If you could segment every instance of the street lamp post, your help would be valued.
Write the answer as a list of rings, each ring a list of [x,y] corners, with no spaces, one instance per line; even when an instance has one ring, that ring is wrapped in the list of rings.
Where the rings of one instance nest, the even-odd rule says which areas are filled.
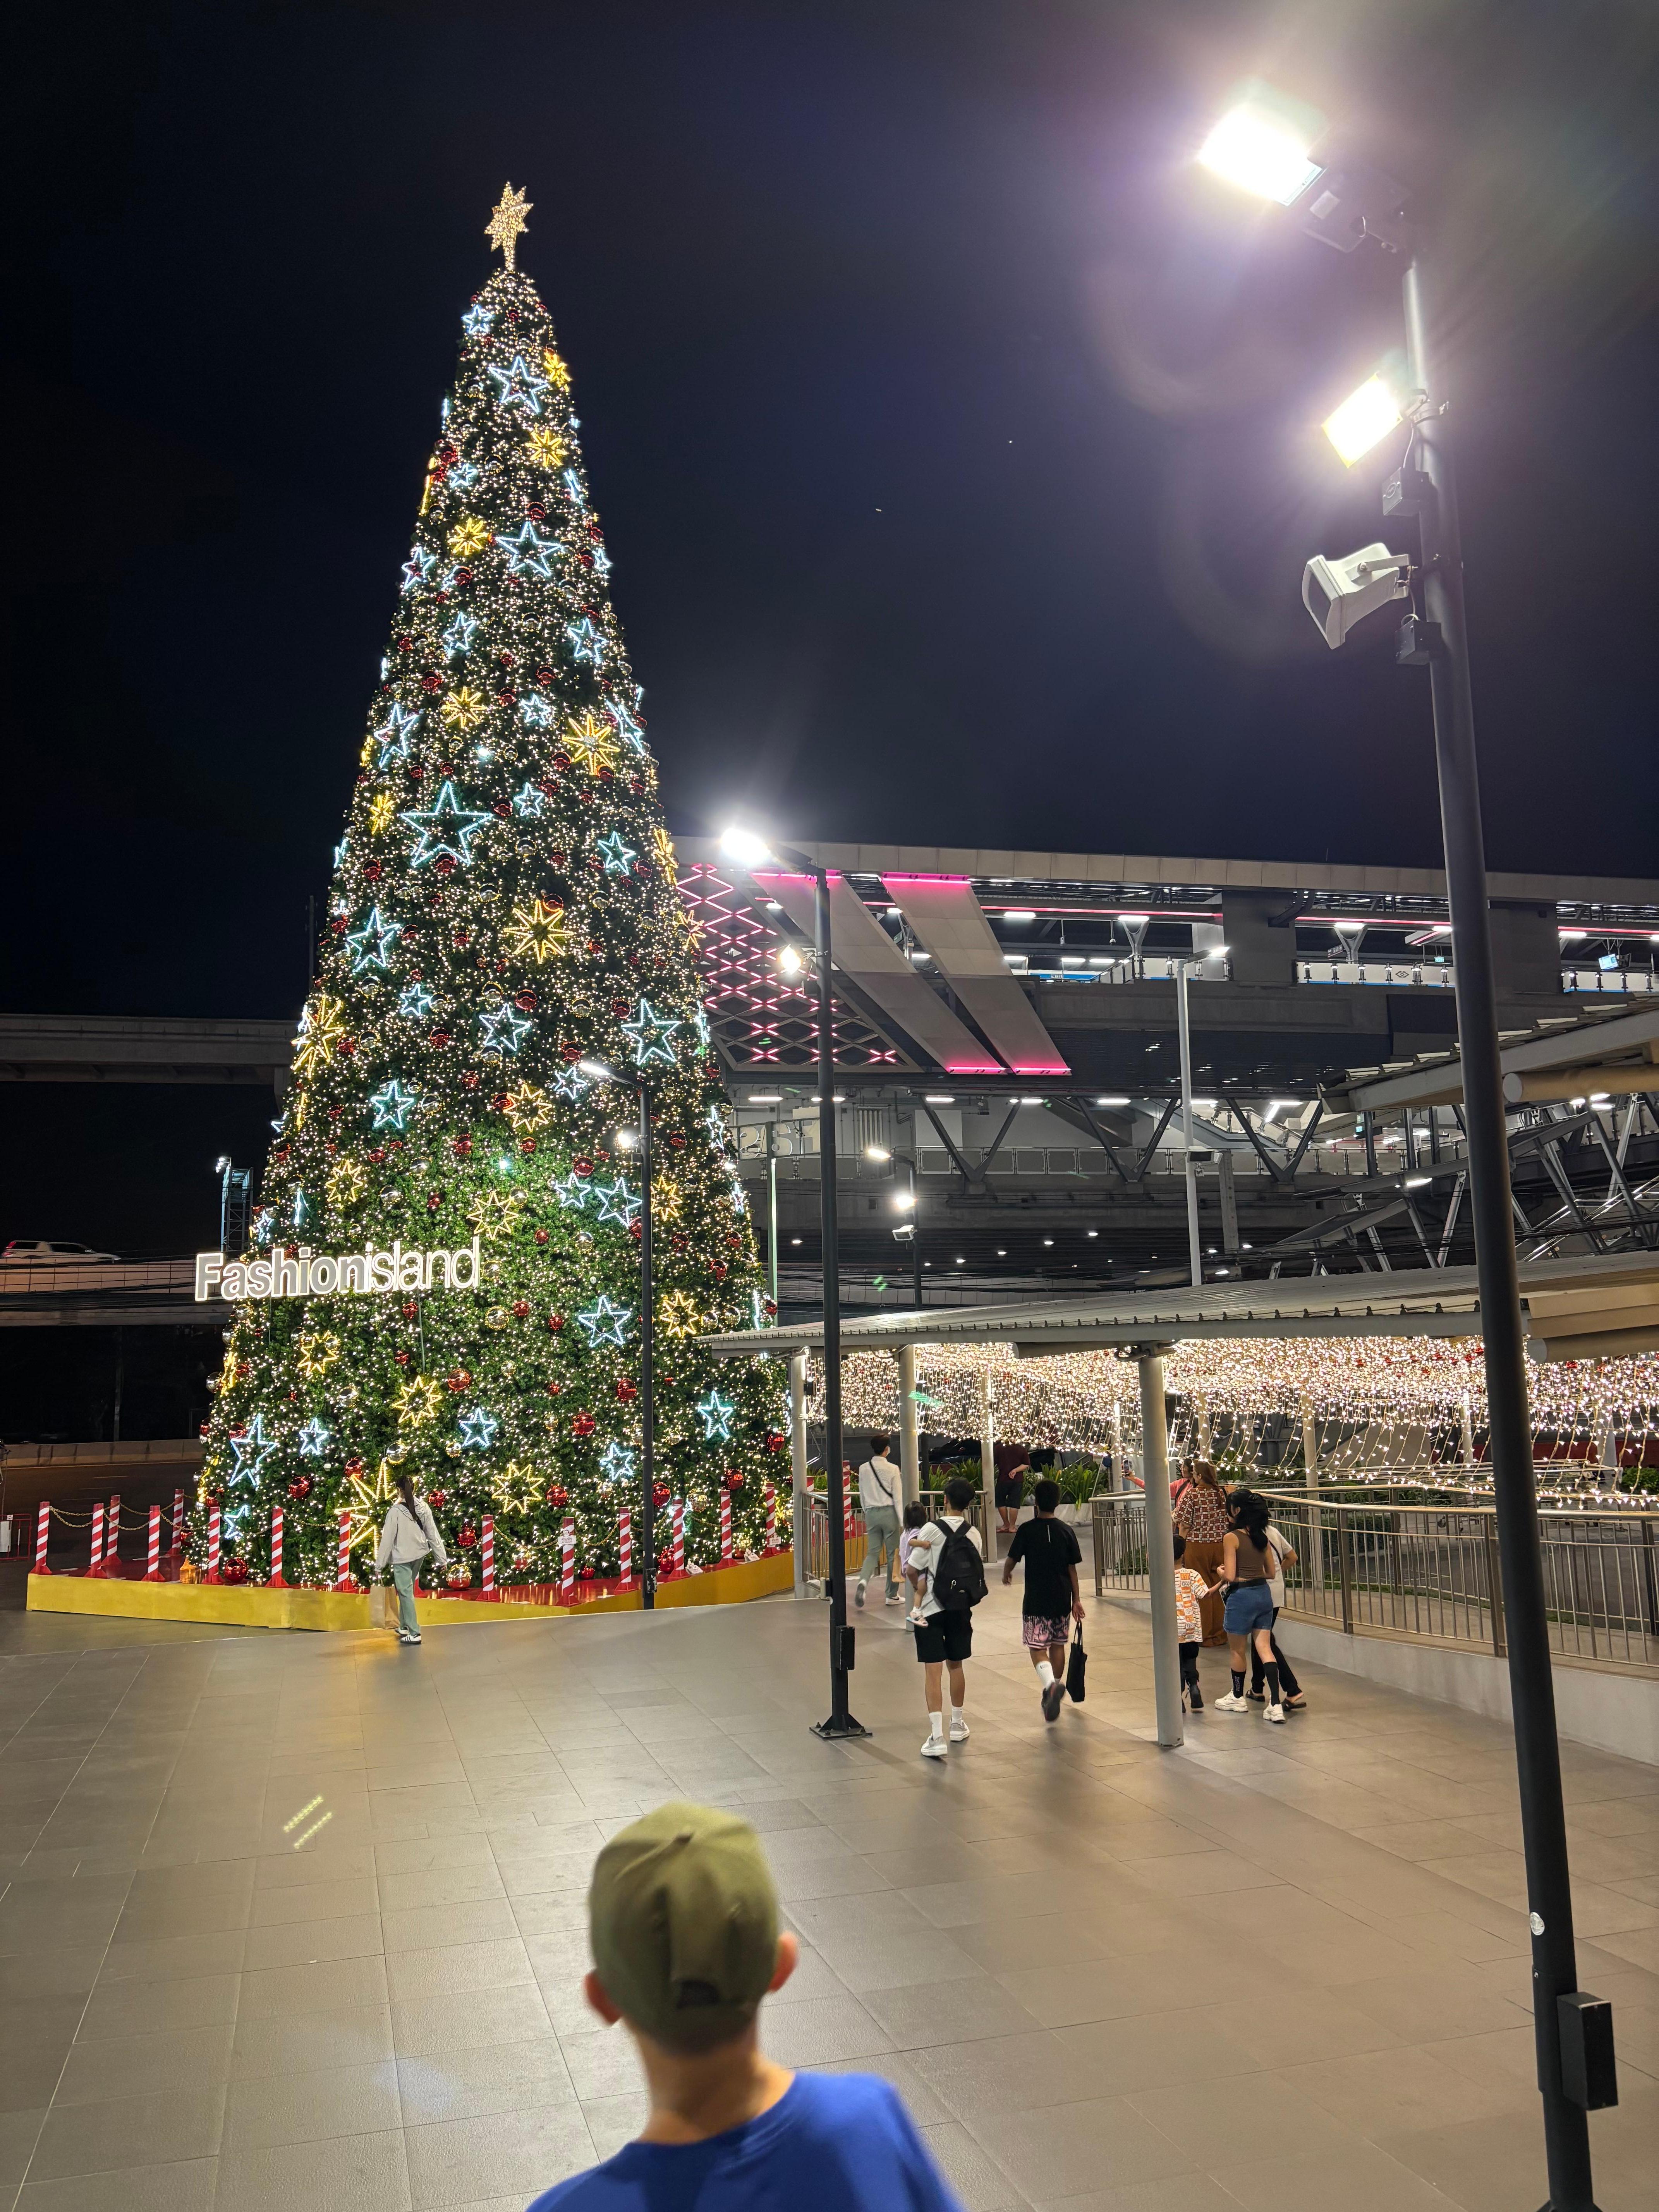
[[[1186,1205],[1189,1248],[1190,1283],[1201,1289],[1204,1281],[1199,1204],[1194,1147],[1194,1119],[1191,1048],[1188,994],[1188,962],[1177,957],[1170,961],[1176,983]]]
[[[643,1079],[629,1080],[599,1061],[586,1059],[579,1064],[582,1072],[595,1079],[635,1091],[639,1112],[637,1139],[641,1176],[640,1409],[641,1424],[641,1586],[642,1609],[654,1610],[657,1575],[655,1528],[654,1401],[654,1322],[652,1188],[653,1149],[649,1088]]]
[[[1345,460],[1353,461],[1399,420],[1412,422],[1408,455],[1385,498],[1386,512],[1418,517],[1423,617],[1403,623],[1395,658],[1429,669],[1452,945],[1473,1218],[1532,1953],[1533,2013],[1552,2212],[1595,2212],[1587,2112],[1614,2100],[1610,2020],[1578,1990],[1568,1858],[1531,1438],[1463,594],[1460,531],[1447,400],[1434,355],[1421,240],[1413,240],[1402,286],[1409,392],[1402,406],[1377,397],[1376,378],[1325,426]],[[1222,121],[1201,158],[1230,179],[1297,210],[1305,228],[1347,249],[1371,234],[1393,251],[1408,243],[1399,188],[1384,177],[1323,170],[1310,161],[1281,103],[1247,101]],[[1385,581],[1353,611],[1401,594]],[[1364,418],[1354,435],[1340,420],[1352,410]]]
[[[726,856],[750,868],[783,865],[811,878],[814,886],[814,947],[818,1004],[819,1157],[821,1199],[821,1260],[823,1296],[824,1417],[828,1519],[831,1711],[827,1719],[814,1724],[813,1733],[827,1740],[869,1735],[849,1711],[849,1677],[854,1660],[854,1634],[847,1620],[845,1521],[841,1359],[831,928],[829,870],[802,853],[736,830],[721,839]]]

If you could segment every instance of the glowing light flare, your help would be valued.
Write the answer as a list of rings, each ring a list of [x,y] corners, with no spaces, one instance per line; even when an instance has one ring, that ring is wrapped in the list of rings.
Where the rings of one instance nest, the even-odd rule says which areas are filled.
[[[1197,153],[1198,163],[1226,182],[1250,194],[1288,207],[1321,173],[1320,166],[1309,159],[1309,149],[1323,124],[1316,112],[1287,100],[1262,86],[1252,86],[1218,118]]]
[[[1398,393],[1381,374],[1372,375],[1336,408],[1320,427],[1345,465],[1352,466],[1403,420],[1403,412]]]

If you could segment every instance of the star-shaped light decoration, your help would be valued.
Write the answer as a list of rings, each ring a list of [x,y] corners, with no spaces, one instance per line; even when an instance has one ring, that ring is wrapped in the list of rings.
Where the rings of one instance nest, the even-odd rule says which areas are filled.
[[[434,996],[422,982],[414,982],[405,988],[399,999],[398,1010],[401,1017],[416,1022],[423,1022],[430,1013],[436,1003]]]
[[[436,562],[436,553],[416,545],[404,566],[401,589],[405,593],[428,580]]]
[[[705,1121],[711,1139],[717,1147],[724,1148],[729,1140],[728,1127],[722,1108],[712,1103],[706,1111]]]
[[[515,817],[522,820],[539,820],[544,811],[547,801],[546,795],[538,787],[527,781],[513,796],[511,802]]]
[[[635,1475],[637,1455],[633,1449],[613,1439],[606,1446],[599,1459],[600,1468],[607,1480],[617,1482],[631,1481]]]
[[[530,1018],[521,1014],[509,1002],[480,1015],[479,1021],[485,1037],[479,1048],[482,1053],[516,1055],[524,1037],[531,1032],[533,1024]]]
[[[546,1093],[529,1083],[517,1086],[507,1097],[505,1110],[511,1126],[521,1134],[530,1133],[546,1121],[550,1114],[551,1105]]]
[[[579,661],[589,661],[597,671],[603,665],[605,651],[605,641],[590,618],[584,617],[578,622],[567,625],[567,635],[571,641],[573,657]]]
[[[515,191],[508,181],[484,231],[492,246],[503,252],[507,270],[514,270],[516,238],[527,230],[526,218],[534,204],[529,202],[524,187]]]
[[[568,1066],[560,1070],[554,1080],[554,1090],[556,1097],[573,1102],[580,1101],[592,1086],[592,1079],[585,1075],[575,1066]]]
[[[489,710],[487,702],[482,695],[470,685],[463,684],[446,699],[440,711],[441,718],[453,731],[464,733],[474,728],[484,720]]]
[[[462,1415],[459,1424],[464,1448],[482,1450],[489,1450],[500,1427],[499,1419],[485,1408],[477,1407]]]
[[[298,1431],[296,1439],[301,1456],[307,1458],[320,1458],[331,1437],[331,1431],[315,1416],[305,1423]]]
[[[585,1212],[592,1187],[591,1183],[572,1172],[563,1177],[553,1179],[552,1187],[561,1206],[565,1211]]]
[[[319,1380],[339,1358],[342,1348],[339,1338],[326,1331],[306,1331],[295,1340],[301,1373],[306,1380]]]
[[[550,424],[539,424],[530,431],[527,441],[528,454],[532,465],[550,471],[560,467],[565,459],[566,448],[563,438],[557,429]]]
[[[692,1018],[700,1045],[706,1050],[709,1048],[712,1039],[712,1034],[708,1015],[705,1007],[700,1004],[695,1009]]]
[[[348,1516],[348,1550],[355,1550],[366,1542],[376,1540],[396,1488],[391,1464],[382,1457],[373,1476],[364,1473],[351,1478],[344,1509]]]
[[[553,720],[553,709],[550,702],[538,693],[528,693],[519,702],[519,717],[528,727],[546,728],[550,726]]]
[[[401,1421],[416,1429],[428,1425],[435,1419],[443,1405],[443,1390],[435,1377],[422,1376],[410,1378],[402,1382],[392,1402]]]
[[[453,659],[465,657],[480,625],[477,618],[459,611],[448,629],[441,634],[441,640],[449,658]]]
[[[568,367],[553,348],[544,348],[542,357],[544,369],[550,379],[562,392],[568,392],[570,385],[570,375]]]
[[[495,319],[494,312],[479,304],[474,305],[462,319],[464,330],[469,337],[476,339],[487,334],[492,327]]]
[[[573,719],[568,721],[564,741],[568,752],[580,757],[589,775],[596,776],[606,767],[614,769],[620,757],[616,738],[607,723],[588,708],[579,720]]]
[[[327,1191],[331,1201],[337,1206],[349,1207],[359,1202],[366,1193],[368,1178],[362,1167],[356,1161],[347,1159],[337,1163],[331,1171],[327,1182]]]
[[[628,848],[619,831],[615,831],[595,840],[595,851],[601,858],[605,873],[625,874],[637,855],[635,849]]]
[[[343,1002],[320,992],[307,1004],[301,1018],[298,1032],[295,1039],[296,1068],[302,1076],[310,1077],[326,1066],[331,1060],[345,1030]]]
[[[490,1484],[493,1504],[504,1514],[532,1515],[543,1499],[544,1481],[531,1463],[514,1460]]]
[[[486,372],[496,386],[495,404],[503,412],[517,405],[532,416],[539,416],[542,399],[550,388],[545,379],[539,377],[522,356],[515,356],[507,369],[490,364]]]
[[[388,830],[396,815],[396,803],[391,791],[382,790],[375,795],[371,802],[368,815],[368,826],[372,835],[380,836]]]
[[[619,1176],[610,1184],[594,1182],[594,1194],[600,1201],[597,1218],[599,1222],[614,1221],[625,1228],[629,1227],[641,1210],[642,1199],[630,1188],[624,1177]]]
[[[634,1017],[621,1024],[623,1032],[632,1042],[635,1066],[642,1067],[656,1062],[670,1066],[676,1064],[676,1054],[669,1041],[674,1031],[683,1025],[679,1018],[658,1013],[643,997]]]
[[[538,896],[526,905],[514,909],[501,939],[510,954],[541,965],[552,957],[567,955],[570,950],[568,929],[562,905],[547,902]]]
[[[384,772],[393,759],[408,758],[413,734],[422,718],[420,710],[407,709],[395,703],[390,708],[387,721],[371,733],[379,749],[379,767]]]
[[[487,523],[477,516],[465,516],[451,530],[447,540],[448,549],[459,562],[469,561],[485,550],[491,541],[492,533]]]
[[[566,469],[563,472],[563,482],[573,501],[580,509],[586,507],[586,495],[579,477],[574,469]]]
[[[644,732],[635,715],[623,702],[616,697],[607,696],[605,701],[605,708],[614,722],[622,738],[636,754],[643,754],[645,748]]]
[[[590,1349],[607,1343],[621,1349],[625,1343],[627,1331],[633,1320],[633,1309],[614,1303],[606,1293],[602,1293],[592,1306],[576,1314],[576,1322],[587,1334]]]
[[[471,842],[494,818],[489,813],[471,811],[459,803],[453,780],[444,781],[430,809],[404,813],[400,817],[420,832],[410,857],[411,867],[420,867],[446,853],[464,866],[470,866],[472,859]]]
[[[657,1317],[659,1327],[671,1336],[684,1339],[698,1333],[702,1324],[694,1301],[684,1290],[673,1290],[663,1297],[658,1308]]]
[[[672,1176],[660,1176],[653,1180],[653,1207],[655,1218],[664,1223],[671,1223],[679,1218],[684,1210],[684,1194],[681,1185]]]
[[[594,571],[600,577],[607,576],[611,572],[613,565],[609,556],[602,544],[595,540],[591,542],[590,548]]]
[[[450,469],[447,481],[453,489],[468,491],[476,485],[481,472],[477,464],[468,462],[457,464]]]
[[[726,1399],[712,1386],[705,1397],[696,1403],[693,1409],[704,1423],[704,1442],[730,1440],[732,1419],[736,1410],[735,1401]]]
[[[551,562],[562,550],[556,538],[541,536],[532,520],[526,520],[514,537],[496,532],[495,542],[507,556],[509,574],[531,574],[545,581],[552,579]]]
[[[257,1413],[243,1437],[231,1437],[228,1441],[235,1462],[230,1479],[235,1482],[251,1484],[257,1480],[266,1462],[276,1448],[276,1440],[265,1435],[262,1414]]]
[[[467,1209],[466,1218],[473,1225],[483,1241],[493,1241],[510,1235],[520,1211],[527,1200],[523,1191],[507,1192],[492,1188],[478,1192]]]
[[[374,1127],[376,1130],[390,1127],[402,1133],[406,1127],[409,1115],[419,1103],[421,1094],[393,1078],[372,1094],[368,1102],[374,1115]]]
[[[404,933],[402,923],[385,919],[377,905],[373,908],[361,930],[345,934],[344,942],[354,956],[353,974],[360,974],[372,966],[389,970],[391,951],[398,938]]]

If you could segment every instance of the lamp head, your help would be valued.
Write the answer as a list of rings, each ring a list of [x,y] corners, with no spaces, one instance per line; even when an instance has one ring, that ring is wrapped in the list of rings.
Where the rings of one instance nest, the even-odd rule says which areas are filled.
[[[578,1062],[579,1071],[586,1075],[592,1080],[615,1084],[618,1079],[614,1072],[605,1063],[594,1058],[584,1058]]]
[[[1324,119],[1318,111],[1287,98],[1257,81],[1241,86],[1233,101],[1212,129],[1197,155],[1199,163],[1231,185],[1255,196],[1287,206],[1298,198],[1321,173],[1320,165],[1309,158],[1309,149],[1323,128]]]
[[[733,824],[722,832],[720,842],[722,857],[745,867],[776,866],[776,860],[766,841],[752,831]]]

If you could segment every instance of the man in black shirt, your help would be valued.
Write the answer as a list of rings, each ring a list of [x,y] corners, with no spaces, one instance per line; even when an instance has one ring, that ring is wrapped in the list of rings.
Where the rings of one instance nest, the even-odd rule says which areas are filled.
[[[1065,1694],[1064,1674],[1070,1621],[1081,1625],[1085,1617],[1077,1574],[1082,1554],[1073,1529],[1055,1517],[1060,1498],[1059,1485],[1046,1478],[1036,1482],[1033,1492],[1035,1518],[1018,1528],[1004,1562],[1004,1585],[1011,1583],[1015,1562],[1024,1560],[1023,1638],[1039,1678],[1043,1718],[1051,1723],[1057,1717]]]

